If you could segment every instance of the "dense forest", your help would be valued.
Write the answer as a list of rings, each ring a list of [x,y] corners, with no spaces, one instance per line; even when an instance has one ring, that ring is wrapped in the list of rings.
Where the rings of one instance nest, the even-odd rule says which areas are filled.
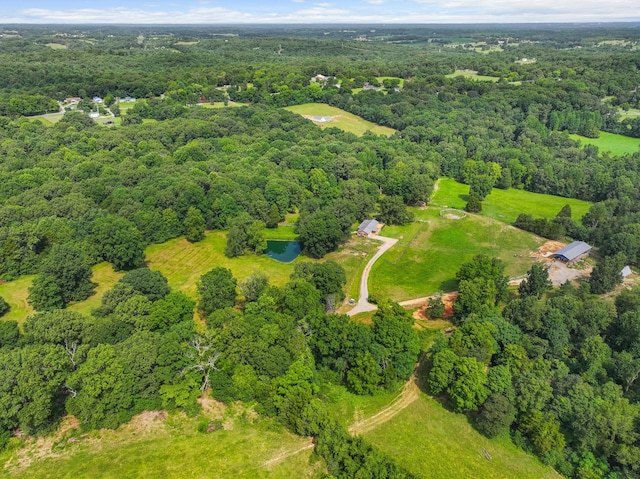
[[[427,368],[419,383],[453,410],[467,414],[475,428],[490,437],[507,432],[514,442],[570,478],[640,478],[640,290],[602,297],[618,285],[622,266],[640,263],[640,152],[617,156],[577,143],[567,133],[597,138],[602,131],[640,138],[640,117],[624,113],[640,109],[638,31],[635,25],[585,26],[399,27],[327,31],[311,28],[3,27],[0,45],[0,280],[36,274],[27,299],[37,312],[23,322],[0,321],[0,445],[16,434],[50,434],[65,414],[75,415],[84,429],[119,426],[141,411],[161,409],[197,414],[202,393],[226,403],[244,400],[297,434],[311,436],[332,477],[414,477],[409,472],[331,419],[318,392],[323,383],[341,384],[360,396],[395,390],[411,378],[420,356]],[[428,204],[436,180],[443,175],[470,185],[469,211],[479,211],[492,188],[515,188],[594,202],[586,216],[574,220],[566,210],[551,220],[520,214],[515,226],[549,238],[585,240],[598,247],[599,257],[590,282],[551,289],[546,271],[534,265],[517,291],[509,292],[502,262],[480,255],[456,273],[459,294],[451,337],[419,335],[407,310],[382,297],[369,325],[333,312],[345,296],[344,268],[333,262],[298,262],[288,284],[280,288],[258,273],[239,283],[228,268],[214,268],[199,279],[197,300],[169,288],[166,277],[145,267],[145,246],[183,236],[192,242],[202,241],[207,230],[227,230],[227,257],[263,252],[265,227],[274,228],[292,213],[305,255],[320,259],[349,239],[354,225],[373,214],[389,225],[412,221],[406,207]],[[396,130],[392,136],[356,135],[331,127],[324,129],[280,107],[323,102]],[[90,268],[104,260],[126,273],[88,317],[65,308],[94,294]],[[79,106],[48,127],[33,116],[58,110],[69,97],[79,97]],[[87,116],[90,110],[106,107],[122,117],[122,124],[106,128]],[[446,76],[457,70],[473,71],[496,81]],[[134,107],[120,113],[117,97],[137,97]],[[212,101],[245,104],[239,108],[203,108]],[[9,309],[0,297],[0,317]]]

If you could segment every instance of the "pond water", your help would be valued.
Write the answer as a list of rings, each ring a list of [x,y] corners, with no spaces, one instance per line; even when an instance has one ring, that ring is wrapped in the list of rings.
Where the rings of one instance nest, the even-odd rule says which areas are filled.
[[[301,252],[299,241],[267,240],[267,249],[265,253],[268,256],[278,261],[287,263],[293,261]]]

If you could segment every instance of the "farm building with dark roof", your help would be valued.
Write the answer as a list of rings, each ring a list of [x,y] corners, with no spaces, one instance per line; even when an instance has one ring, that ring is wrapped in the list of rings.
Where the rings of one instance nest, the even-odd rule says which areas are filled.
[[[358,236],[368,236],[371,234],[375,234],[379,232],[380,227],[380,223],[375,219],[370,219],[362,222],[359,226],[357,232]]]

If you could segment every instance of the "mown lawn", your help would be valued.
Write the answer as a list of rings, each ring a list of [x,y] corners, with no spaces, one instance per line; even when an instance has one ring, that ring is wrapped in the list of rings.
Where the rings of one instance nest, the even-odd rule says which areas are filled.
[[[530,192],[523,190],[515,189],[503,190],[494,188],[484,201],[482,206],[483,210],[481,214],[507,223],[512,224],[520,213],[526,213],[537,217],[554,218],[561,209],[567,204],[571,205],[573,219],[578,220],[589,210],[591,203],[580,200]],[[440,178],[438,185],[438,189],[435,193],[430,204],[434,206],[464,209],[468,200],[469,186],[448,178]]]
[[[435,400],[422,393],[418,399],[390,420],[365,433],[364,437],[412,472],[426,478],[437,479],[463,478],[468,479],[561,479],[560,475],[513,445],[506,436],[490,440],[475,431],[468,422],[465,416],[448,411]],[[483,448],[490,454],[491,460],[485,458]]]
[[[287,110],[301,115],[306,117],[321,116],[331,116],[332,120],[330,122],[318,124],[321,128],[334,127],[362,136],[366,131],[370,131],[375,134],[389,136],[393,134],[395,130],[388,127],[377,125],[364,119],[338,108],[326,104],[312,103],[298,105],[284,108]]]
[[[489,218],[473,215],[469,215],[461,220],[452,220],[441,218],[439,214],[440,208],[430,207],[424,210],[415,210],[417,221],[405,226],[384,227],[381,234],[399,239],[398,243],[390,250],[373,266],[369,281],[370,294],[377,298],[391,298],[396,301],[401,301],[429,295],[441,291],[452,291],[456,288],[455,275],[461,265],[479,254],[484,254],[502,259],[506,265],[506,274],[510,277],[523,275],[534,261],[528,256],[531,251],[535,251],[544,241],[540,238]]]
[[[640,142],[640,138],[634,138],[622,135],[605,132],[600,132],[600,137],[596,139],[592,138],[589,138],[574,134],[569,135],[572,139],[580,141],[581,144],[589,144],[597,146],[601,152],[609,151],[614,156],[621,156],[625,154],[631,154],[639,151]]]
[[[259,418],[252,424],[241,418],[225,421],[225,429],[206,434],[197,432],[197,421],[180,416],[172,416],[164,421],[156,420],[145,421],[138,418],[114,431],[104,430],[93,432],[73,444],[55,447],[53,451],[56,457],[35,460],[27,468],[5,467],[1,473],[0,477],[37,479],[44,478],[68,479],[175,478],[283,478],[319,478],[323,471],[323,462],[309,463],[312,449],[304,450],[272,465],[264,465],[265,461],[275,458],[282,452],[295,451],[304,447],[309,443],[307,439],[290,434],[272,421]],[[5,463],[11,455],[6,453],[1,456]],[[15,456],[10,463],[15,464]]]

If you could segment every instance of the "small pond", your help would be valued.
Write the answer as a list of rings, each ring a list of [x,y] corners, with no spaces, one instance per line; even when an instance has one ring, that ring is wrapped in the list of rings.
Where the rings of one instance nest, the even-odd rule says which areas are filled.
[[[267,249],[265,252],[266,255],[278,261],[287,263],[293,261],[301,252],[300,246],[299,242],[295,241],[271,240],[267,240]]]

